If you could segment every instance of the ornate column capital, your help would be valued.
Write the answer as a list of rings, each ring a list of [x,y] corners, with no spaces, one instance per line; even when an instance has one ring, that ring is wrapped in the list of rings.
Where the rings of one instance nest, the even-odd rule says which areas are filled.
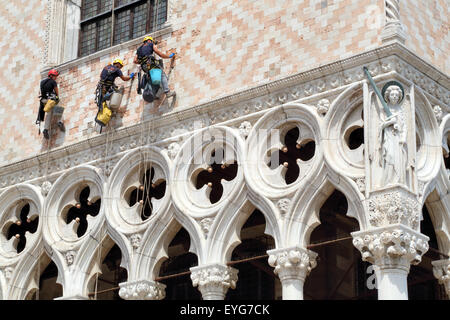
[[[146,280],[136,280],[134,281],[126,282],[118,284],[120,288],[119,295],[122,299],[129,300],[161,300],[165,298],[165,291],[166,285],[157,282]]]
[[[281,281],[295,279],[303,281],[312,269],[316,267],[317,263],[316,264],[317,253],[297,246],[288,248],[268,250],[269,258],[268,262],[270,266],[274,267],[274,273],[278,275]]]
[[[238,271],[237,269],[220,264],[212,264],[208,265],[200,266],[190,268],[193,286],[198,288],[202,294],[203,300],[220,300],[225,298],[226,293],[229,288],[235,289],[238,278]]]
[[[422,255],[428,250],[428,237],[408,227],[401,224],[396,224],[377,228],[371,230],[352,233],[353,239],[353,245],[362,253],[362,259],[375,265],[381,269],[400,269],[407,273],[409,272],[410,264],[416,265],[421,262]]]
[[[445,287],[446,292],[449,298],[450,298],[450,259],[446,259],[444,260],[440,260],[434,261],[432,262],[433,268],[433,272],[434,276],[438,279],[439,283],[444,285]]]

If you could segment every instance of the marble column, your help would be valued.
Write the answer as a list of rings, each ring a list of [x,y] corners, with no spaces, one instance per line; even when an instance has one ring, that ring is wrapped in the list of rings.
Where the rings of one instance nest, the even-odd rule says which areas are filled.
[[[314,252],[297,246],[289,248],[270,250],[266,252],[269,254],[269,265],[275,268],[273,272],[279,276],[282,286],[282,296],[283,300],[303,300],[303,287],[305,279],[310,272],[316,265],[317,254]]]
[[[402,224],[394,224],[383,227],[379,227],[366,231],[356,232],[352,233],[354,246],[361,252],[363,260],[373,263],[377,280],[378,296],[378,300],[408,300],[408,295],[407,278],[411,264],[415,265],[420,263],[422,256],[428,249],[428,237]]]
[[[238,270],[237,269],[220,264],[211,264],[209,265],[199,266],[190,268],[193,286],[198,288],[202,295],[203,300],[224,300],[227,292],[229,288],[235,289],[236,286]]]
[[[447,295],[450,299],[450,259],[446,259],[442,260],[434,261],[432,262],[433,268],[433,273],[434,275],[438,280],[440,284],[444,285]]]

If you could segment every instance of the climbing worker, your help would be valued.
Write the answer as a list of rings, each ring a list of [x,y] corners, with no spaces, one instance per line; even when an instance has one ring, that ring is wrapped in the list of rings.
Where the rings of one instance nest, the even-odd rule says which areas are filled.
[[[96,101],[99,111],[96,117],[95,121],[102,126],[106,126],[110,119],[112,114],[111,110],[107,107],[106,101],[110,100],[113,93],[118,91],[118,87],[114,83],[115,79],[119,77],[124,81],[128,81],[134,78],[135,73],[132,73],[128,76],[123,75],[121,70],[124,65],[123,61],[120,59],[115,59],[112,64],[108,64],[102,71],[100,75],[100,80],[97,86],[96,93]]]
[[[138,48],[134,59],[134,63],[140,65],[145,74],[143,84],[139,83],[139,88],[143,88],[149,78],[152,80],[152,84],[155,85],[156,83],[158,90],[160,83],[167,98],[176,95],[172,91],[171,93],[168,84],[168,80],[166,74],[164,73],[162,60],[158,60],[154,57],[153,53],[155,53],[162,58],[169,59],[173,59],[177,53],[172,52],[168,53],[163,53],[157,48],[156,44],[151,36],[146,36],[143,40],[143,44]],[[160,71],[156,75],[152,77],[152,71]],[[159,79],[154,79],[157,77]],[[158,99],[157,97],[154,98]]]
[[[55,69],[51,69],[48,73],[48,77],[40,82],[40,106],[36,123],[40,125],[40,122],[45,119],[44,126],[43,134],[45,139],[49,139],[49,130],[51,122],[53,115],[53,108],[59,101],[59,93],[58,86],[56,80],[60,73]],[[65,131],[64,125],[61,119],[58,119],[58,126],[61,131]],[[47,117],[45,117],[45,113],[48,113]]]

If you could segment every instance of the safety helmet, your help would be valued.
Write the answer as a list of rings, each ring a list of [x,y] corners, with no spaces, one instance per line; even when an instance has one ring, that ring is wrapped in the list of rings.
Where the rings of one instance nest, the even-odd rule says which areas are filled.
[[[49,69],[48,76],[55,75],[53,76],[58,76],[59,74],[59,72],[55,69],[51,69],[50,71]]]
[[[123,66],[124,65],[123,60],[122,60],[118,58],[114,60],[113,63],[113,64],[118,63]]]
[[[146,36],[143,40],[143,42],[145,42],[149,40],[153,42],[153,38],[150,36]]]

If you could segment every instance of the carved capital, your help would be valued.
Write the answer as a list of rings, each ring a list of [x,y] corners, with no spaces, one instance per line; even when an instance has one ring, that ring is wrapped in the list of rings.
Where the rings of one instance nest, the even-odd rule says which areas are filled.
[[[410,264],[416,265],[420,263],[423,254],[427,252],[428,248],[428,237],[401,224],[398,224],[379,228],[373,230],[356,232],[352,233],[353,239],[353,245],[361,252],[363,261],[367,261],[377,266],[381,269],[401,269],[409,273]]]
[[[269,258],[268,262],[270,266],[274,267],[274,273],[278,275],[281,281],[292,279],[299,279],[304,281],[306,277],[317,264],[316,261],[317,253],[297,246],[284,249],[276,249],[267,251]]]
[[[381,227],[393,224],[401,223],[415,230],[418,230],[420,219],[420,215],[421,207],[414,194],[401,187],[393,187],[372,193],[368,201],[369,219],[371,225],[375,227]]]
[[[166,285],[157,282],[146,280],[137,280],[135,281],[126,282],[118,284],[120,288],[119,293],[120,297],[126,300],[161,300],[165,298],[165,291]]]
[[[433,272],[434,276],[438,279],[439,283],[445,286],[445,289],[448,296],[450,299],[450,259],[446,259],[444,260],[433,261],[432,263],[433,267]]]
[[[217,300],[224,299],[226,293],[229,288],[235,289],[238,276],[238,270],[234,268],[219,264],[213,264],[209,265],[196,267],[191,268],[191,277],[194,287],[198,287],[204,300]]]

